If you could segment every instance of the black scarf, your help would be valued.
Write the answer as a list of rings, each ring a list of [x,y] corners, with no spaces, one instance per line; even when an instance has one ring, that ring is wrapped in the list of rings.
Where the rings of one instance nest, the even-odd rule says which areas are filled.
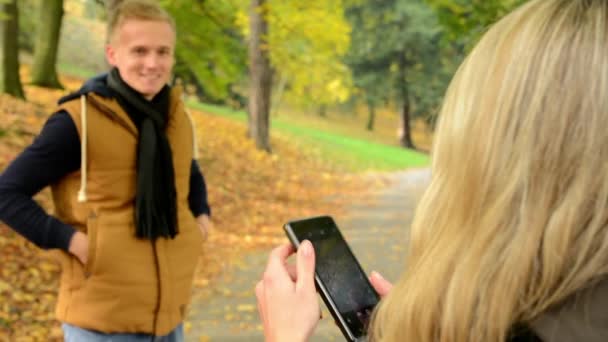
[[[155,240],[160,237],[167,238],[173,238],[178,234],[176,199],[176,194],[172,153],[165,131],[169,116],[170,88],[166,85],[150,102],[123,81],[117,69],[113,68],[108,75],[107,84],[114,92],[117,100],[121,106],[129,115],[139,130],[139,137],[137,151],[137,181],[135,205],[135,215],[136,237],[144,239]]]

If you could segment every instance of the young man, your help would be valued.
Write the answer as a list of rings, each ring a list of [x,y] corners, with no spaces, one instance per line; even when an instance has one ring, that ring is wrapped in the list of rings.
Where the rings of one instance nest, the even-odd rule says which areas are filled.
[[[194,139],[191,121],[186,114],[179,89],[167,86],[174,62],[175,26],[171,17],[154,1],[126,0],[119,3],[109,16],[106,58],[113,67],[110,72],[87,81],[80,90],[61,99],[56,113],[50,117],[39,136],[0,176],[0,219],[41,248],[57,249],[62,268],[61,283],[56,311],[57,318],[62,322],[66,341],[130,341],[137,340],[183,341],[182,324],[190,295],[192,279],[202,244],[208,234],[210,209],[207,203],[205,182],[194,158]],[[55,217],[48,215],[30,198],[47,185],[51,185],[55,207]]]

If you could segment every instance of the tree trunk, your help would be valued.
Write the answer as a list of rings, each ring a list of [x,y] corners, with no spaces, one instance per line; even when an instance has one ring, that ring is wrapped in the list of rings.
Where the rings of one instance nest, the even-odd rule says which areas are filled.
[[[9,17],[5,20],[0,20],[0,93],[6,93],[24,99],[24,95],[19,73],[18,46],[18,12],[16,0],[12,0],[3,4],[0,1],[0,12]]]
[[[406,73],[407,62],[405,57],[402,53],[399,63],[400,73],[400,78],[399,78],[401,94],[402,106],[400,112],[401,124],[399,141],[402,147],[408,148],[415,149],[415,146],[411,137],[410,114],[410,110],[409,91],[407,81],[407,71]]]
[[[249,119],[249,133],[256,143],[256,148],[269,152],[271,151],[269,137],[270,118],[269,120],[272,80],[272,72],[268,52],[268,48],[265,41],[268,33],[268,25],[264,15],[264,9],[266,0],[251,0],[250,15],[250,39],[249,46],[250,80]]]
[[[39,8],[40,14],[34,52],[35,50],[32,72],[32,84],[44,87],[53,88],[63,88],[58,78],[56,66],[59,39],[63,14],[63,0],[44,0]]]
[[[375,117],[375,108],[374,104],[370,101],[369,100],[367,104],[368,106],[368,119],[367,123],[366,128],[368,131],[372,131],[374,129]]]
[[[416,148],[413,142],[411,137],[410,116],[410,104],[408,98],[404,98],[403,104],[400,111],[401,123],[400,145],[404,147],[414,149]]]
[[[327,105],[325,104],[320,104],[318,108],[318,115],[321,117],[326,117],[327,115]]]

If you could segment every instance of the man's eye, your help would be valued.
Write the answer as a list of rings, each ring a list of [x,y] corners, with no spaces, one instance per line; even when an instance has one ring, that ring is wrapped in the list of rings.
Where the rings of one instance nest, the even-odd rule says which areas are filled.
[[[146,50],[145,52],[145,49],[136,49],[135,48],[134,53],[138,55],[142,55],[145,54]]]

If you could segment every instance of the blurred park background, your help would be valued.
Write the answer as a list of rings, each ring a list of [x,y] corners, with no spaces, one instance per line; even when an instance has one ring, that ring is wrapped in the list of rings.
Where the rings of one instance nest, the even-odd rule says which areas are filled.
[[[216,229],[201,256],[202,267],[195,280],[195,289],[212,286],[214,278],[230,265],[231,255],[270,246],[282,240],[281,224],[289,219],[322,213],[337,214],[352,197],[363,197],[370,188],[388,186],[381,173],[428,165],[434,125],[446,87],[463,57],[489,25],[524,1],[520,0],[163,0],[159,2],[175,17],[178,33],[174,79],[186,89],[186,101],[194,116],[199,142],[200,164],[206,178]],[[107,3],[101,0],[0,0],[0,172],[32,141],[62,95],[79,88],[83,81],[108,69],[104,56]],[[61,340],[61,331],[53,313],[59,268],[50,257],[0,223],[0,341],[38,341]],[[53,212],[47,189],[35,197],[42,206]]]

